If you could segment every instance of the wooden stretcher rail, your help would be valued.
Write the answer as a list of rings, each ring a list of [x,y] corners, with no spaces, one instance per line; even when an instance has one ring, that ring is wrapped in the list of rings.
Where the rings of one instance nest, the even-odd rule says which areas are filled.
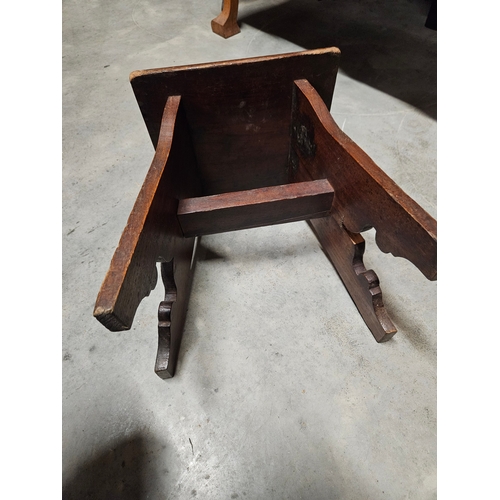
[[[323,217],[330,214],[334,196],[334,191],[327,179],[317,180],[262,188],[180,200],[177,213],[178,220],[185,237],[190,237],[301,220]]]

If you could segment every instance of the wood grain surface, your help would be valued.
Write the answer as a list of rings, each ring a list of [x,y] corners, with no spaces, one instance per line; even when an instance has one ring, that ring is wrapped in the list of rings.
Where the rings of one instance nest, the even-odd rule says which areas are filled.
[[[223,5],[221,13],[214,19],[211,22],[212,31],[224,38],[228,38],[240,32],[240,29],[237,22],[239,0],[223,0]]]
[[[129,78],[153,143],[156,148],[161,120],[161,114],[169,95],[181,95],[192,138],[204,195],[209,195],[286,184],[289,178],[288,166],[293,80],[306,78],[313,84],[326,105],[330,107],[338,66],[340,51],[336,48],[327,48],[288,54],[133,72]]]
[[[158,144],[152,163],[128,220],[97,298],[93,315],[110,330],[115,331],[130,329],[137,308],[141,300],[155,288],[157,280],[156,262],[169,262],[177,255],[183,256],[193,247],[194,239],[184,239],[176,217],[179,198],[185,198],[199,194],[200,189],[196,171],[196,163],[185,116],[182,110],[180,97],[174,96],[166,101]]]
[[[296,81],[296,92],[294,96],[290,158],[292,179],[299,181],[327,178],[335,192],[331,216],[308,221],[324,250],[332,262],[369,329],[378,342],[384,342],[390,339],[397,331],[384,305],[379,281],[375,271],[365,269],[363,261],[365,242],[360,233],[373,227],[376,229],[376,243],[382,251],[407,258],[430,280],[437,279],[437,248],[436,221],[405,193],[348,137],[339,128],[319,95],[307,80]]]
[[[296,82],[296,92],[294,100],[291,155],[292,171],[296,180],[311,180],[327,178],[336,192],[331,216],[351,233],[360,233],[373,227],[376,231],[376,243],[383,252],[408,259],[431,281],[437,278],[437,222],[376,165],[371,158],[338,127],[325,104],[310,82],[302,80]]]
[[[193,236],[210,234],[314,218],[326,216],[330,213],[334,195],[333,189],[327,180],[296,183],[284,185],[181,200],[179,206],[177,215],[183,232],[185,236]]]
[[[165,294],[158,311],[158,354],[154,371],[162,378],[173,377],[176,368],[195,264],[195,236],[307,219],[325,252],[335,267],[363,318],[378,342],[388,341],[397,332],[384,306],[379,281],[374,271],[366,269],[363,262],[365,243],[360,233],[373,227],[376,231],[376,242],[381,250],[408,259],[430,280],[437,279],[437,222],[394,183],[336,124],[329,112],[340,52],[335,47],[282,55],[136,72],[131,74],[131,83],[156,151],[152,163],[116,250],[96,301],[94,316],[110,330],[130,329],[139,302],[155,287],[157,279],[156,264],[160,261]]]

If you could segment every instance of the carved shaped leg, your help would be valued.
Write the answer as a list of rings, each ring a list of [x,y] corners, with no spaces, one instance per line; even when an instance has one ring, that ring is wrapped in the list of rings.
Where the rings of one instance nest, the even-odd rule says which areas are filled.
[[[165,379],[173,377],[175,373],[186,316],[194,268],[191,264],[194,260],[193,251],[195,239],[189,238],[179,242],[175,258],[168,262],[161,262],[161,275],[165,290],[165,299],[159,304],[158,315],[158,348],[155,366],[155,372],[160,378]]]
[[[217,34],[225,38],[228,38],[239,33],[240,29],[237,23],[238,9],[238,4],[239,0],[223,0],[223,6],[222,11],[211,23],[212,31]]]
[[[332,213],[340,224],[353,233],[360,233],[373,227],[376,229],[376,244],[384,252],[405,258],[411,262],[431,281],[437,278],[437,222],[385,174],[361,148],[345,135],[335,122],[320,96],[307,80],[295,81],[295,89],[292,119],[292,129],[291,166],[295,181],[328,179],[335,192]]]
[[[377,275],[373,270],[366,270],[363,261],[363,257],[365,249],[365,241],[360,234],[351,233],[337,223],[334,216],[308,221],[326,253],[332,262],[360,313],[373,335],[378,342],[387,342],[397,331],[388,314],[383,303],[382,293]]]
[[[193,271],[191,263],[195,238],[185,238],[177,218],[178,199],[200,195],[201,186],[197,176],[197,165],[186,117],[182,107],[180,96],[170,96],[165,105],[154,158],[112,260],[111,264],[96,301],[94,316],[109,329],[115,331],[130,329],[137,309],[141,301],[155,287],[157,279],[157,262],[162,262],[162,275],[166,290],[166,295],[159,312],[160,326],[160,338],[156,372],[162,378],[169,378],[174,375],[187,308]]]
[[[177,289],[175,285],[173,270],[173,261],[161,263],[161,274],[165,289],[165,299],[160,303],[158,311],[158,348],[155,368],[155,372],[162,378],[169,378],[161,375],[166,375],[173,376],[173,373],[168,373],[168,363],[173,360],[170,355],[171,349],[171,315],[172,307],[177,299]]]
[[[334,197],[331,216],[310,221],[320,242],[332,261],[362,316],[378,342],[385,342],[393,336],[396,330],[384,307],[378,279],[373,271],[366,271],[362,261],[365,240],[358,234],[373,227],[376,231],[376,244],[383,252],[406,258],[411,262],[431,281],[437,278],[437,234],[436,221],[405,193],[337,126],[324,102],[310,83],[305,80],[296,80],[292,111],[292,131],[290,155],[290,171],[293,182],[302,182],[327,178],[334,190]]]

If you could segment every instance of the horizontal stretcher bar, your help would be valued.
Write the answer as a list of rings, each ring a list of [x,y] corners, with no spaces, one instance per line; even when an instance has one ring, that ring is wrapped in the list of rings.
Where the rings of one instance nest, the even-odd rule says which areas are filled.
[[[317,181],[301,182],[262,188],[180,200],[177,213],[178,220],[185,237],[191,237],[302,220],[324,217],[330,214],[334,195],[334,191],[327,179],[315,180]]]

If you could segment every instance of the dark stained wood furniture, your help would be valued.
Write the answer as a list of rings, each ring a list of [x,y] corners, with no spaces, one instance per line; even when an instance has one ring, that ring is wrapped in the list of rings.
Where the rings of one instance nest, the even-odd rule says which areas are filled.
[[[341,52],[335,47],[274,56],[135,72],[131,74],[131,83],[155,149],[155,155],[112,260],[96,301],[94,316],[111,331],[130,329],[138,304],[156,286],[158,261],[166,294],[159,308],[159,344],[155,370],[161,378],[174,376],[191,287],[196,238],[202,235],[299,220],[308,220],[322,247],[334,265],[364,320],[378,343],[388,340],[397,332],[384,306],[377,274],[363,265],[364,241],[360,233],[375,227],[377,244],[382,251],[407,258],[430,280],[436,280],[436,221],[400,189],[335,123],[329,111]]]

